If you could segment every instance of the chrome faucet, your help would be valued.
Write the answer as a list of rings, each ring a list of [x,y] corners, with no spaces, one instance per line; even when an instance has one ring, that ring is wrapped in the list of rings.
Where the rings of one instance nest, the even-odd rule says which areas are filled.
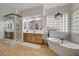
[[[60,39],[61,41],[62,44],[64,39],[63,38]]]

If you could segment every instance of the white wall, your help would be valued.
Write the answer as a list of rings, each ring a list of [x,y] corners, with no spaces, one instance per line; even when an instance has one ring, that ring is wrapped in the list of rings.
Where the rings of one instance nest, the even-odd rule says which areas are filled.
[[[79,34],[77,33],[71,33],[71,37],[72,41],[79,44]]]
[[[25,17],[23,17],[22,24],[22,32],[27,32],[28,28],[29,23],[28,25],[28,19]],[[24,22],[26,22],[26,29],[24,29]]]
[[[4,35],[3,24],[4,26],[3,21],[3,17],[0,17],[0,40],[4,38]]]
[[[69,38],[69,33],[65,32],[53,32],[51,30],[49,36],[53,38],[59,38],[59,39],[63,38],[67,40],[71,40]]]

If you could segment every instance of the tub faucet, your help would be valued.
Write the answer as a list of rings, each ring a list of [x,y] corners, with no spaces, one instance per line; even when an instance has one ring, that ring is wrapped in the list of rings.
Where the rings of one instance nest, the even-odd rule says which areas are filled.
[[[64,39],[63,38],[60,39],[61,41],[62,44]]]

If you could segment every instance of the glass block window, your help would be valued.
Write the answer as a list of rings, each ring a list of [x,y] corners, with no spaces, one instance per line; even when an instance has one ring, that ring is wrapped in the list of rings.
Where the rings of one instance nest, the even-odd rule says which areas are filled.
[[[72,13],[71,26],[71,32],[78,33],[79,33],[79,9],[78,9]]]
[[[68,32],[68,14],[66,13],[65,15],[64,13],[62,17],[55,18],[55,17],[51,15],[47,16],[47,20],[46,23],[47,27],[52,29],[52,31],[64,32]]]

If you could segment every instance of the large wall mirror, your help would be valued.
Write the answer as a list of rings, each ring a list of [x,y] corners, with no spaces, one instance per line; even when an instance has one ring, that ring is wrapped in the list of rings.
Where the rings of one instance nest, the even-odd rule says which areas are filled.
[[[40,16],[36,17],[31,18],[31,20],[29,19],[28,18],[29,22],[28,24],[29,30],[41,30],[45,27],[44,22],[45,24],[44,20],[44,17]]]
[[[29,29],[32,30],[42,30],[42,20],[37,20],[35,21],[30,21],[29,24]]]

